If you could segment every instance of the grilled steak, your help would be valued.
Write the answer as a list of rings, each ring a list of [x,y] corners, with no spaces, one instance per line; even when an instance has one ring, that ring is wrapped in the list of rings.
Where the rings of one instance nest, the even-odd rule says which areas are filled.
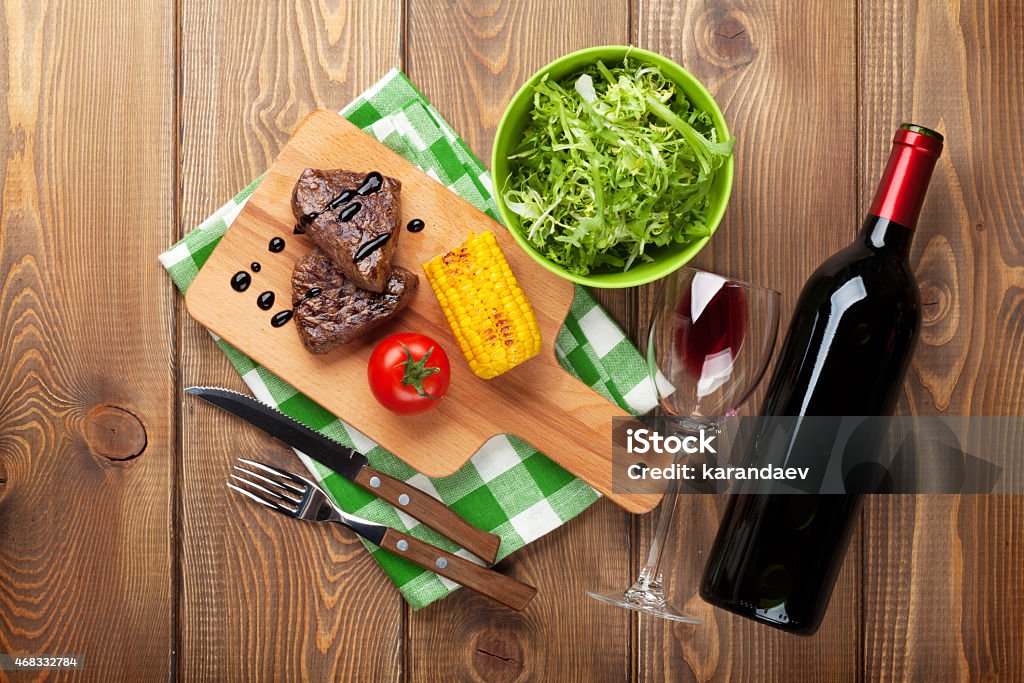
[[[322,354],[350,341],[390,319],[408,304],[418,285],[418,276],[403,267],[395,266],[385,283],[384,292],[376,293],[359,288],[339,270],[323,250],[317,248],[296,262],[292,277],[292,283],[295,325],[304,344],[313,353]]]
[[[368,175],[340,169],[330,170],[307,169],[302,172],[294,189],[292,202],[293,212],[311,239],[326,252],[340,270],[360,288],[376,292],[383,292],[392,270],[392,261],[400,234],[400,181],[377,174]]]

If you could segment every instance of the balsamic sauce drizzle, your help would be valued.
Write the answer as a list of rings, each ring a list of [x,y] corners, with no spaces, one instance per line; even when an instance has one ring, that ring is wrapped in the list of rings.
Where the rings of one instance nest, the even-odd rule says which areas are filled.
[[[326,204],[325,211],[337,209],[351,200],[356,193],[352,190],[343,190],[341,193],[332,199]]]
[[[372,170],[365,178],[363,183],[356,191],[359,196],[366,196],[380,190],[383,184],[383,176],[378,172]]]
[[[426,225],[422,219],[412,219],[406,226],[408,231],[414,233],[422,231]]]
[[[238,271],[231,279],[231,287],[238,292],[243,292],[247,290],[251,283],[251,277],[248,272],[242,271]]]
[[[302,304],[306,301],[317,297],[321,295],[322,291],[320,287],[311,287],[294,305],[296,308]]]
[[[391,237],[391,233],[389,232],[378,236],[362,244],[361,244],[353,258],[353,262],[357,263],[363,260],[382,247],[388,242]]]
[[[265,291],[258,296],[257,305],[261,310],[268,310],[273,306],[275,299],[275,294],[271,291]]]
[[[272,317],[271,321],[271,325],[276,328],[284,325],[293,317],[293,310],[286,309],[279,312]]]
[[[352,200],[356,195],[361,196],[366,196],[380,190],[383,185],[383,177],[378,171],[371,171],[365,178],[361,186],[355,190],[347,189],[342,191],[326,203],[324,210],[308,213],[308,219],[312,221],[324,213],[333,210],[340,208]],[[342,213],[342,220],[347,222],[358,209],[354,209],[356,210],[346,219]],[[299,230],[299,226],[297,223],[296,228],[296,233],[304,232],[304,230]]]
[[[360,203],[354,202],[343,208],[339,215],[339,220],[342,222],[348,222],[359,212],[362,207]]]
[[[285,246],[285,241],[280,237],[275,237],[270,240],[268,247],[269,251],[273,253],[278,253],[284,250]]]
[[[250,268],[252,272],[256,273],[260,272],[261,268],[261,264],[255,261],[251,263]]]
[[[301,222],[297,222],[293,229],[293,234],[305,234],[305,228]]]

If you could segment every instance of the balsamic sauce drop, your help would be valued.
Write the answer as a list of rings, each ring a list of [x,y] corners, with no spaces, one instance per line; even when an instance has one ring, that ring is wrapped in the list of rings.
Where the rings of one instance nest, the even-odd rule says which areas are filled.
[[[353,259],[353,263],[357,263],[368,257],[374,252],[386,244],[391,237],[390,232],[378,236],[360,245]]]
[[[265,291],[258,296],[257,305],[261,310],[269,310],[273,305],[276,297],[272,291]]]
[[[407,230],[414,233],[422,231],[424,229],[425,225],[424,221],[420,219],[412,219],[407,225]]]
[[[339,213],[339,220],[342,222],[348,222],[361,210],[361,204],[357,202],[354,202],[346,207]]]
[[[293,317],[293,310],[282,310],[273,316],[271,320],[271,325],[276,328],[284,325]]]
[[[261,264],[255,261],[251,263],[250,268],[252,272],[256,273],[260,272],[261,268]]]
[[[383,177],[379,172],[373,171],[367,175],[363,183],[356,192],[361,196],[366,196],[375,192],[381,189],[383,182]]]
[[[285,241],[280,237],[275,237],[270,240],[268,247],[270,252],[274,253],[278,253],[284,250],[285,246]]]
[[[251,277],[249,273],[244,271],[238,271],[231,279],[231,287],[238,292],[243,292],[247,290],[251,283]]]

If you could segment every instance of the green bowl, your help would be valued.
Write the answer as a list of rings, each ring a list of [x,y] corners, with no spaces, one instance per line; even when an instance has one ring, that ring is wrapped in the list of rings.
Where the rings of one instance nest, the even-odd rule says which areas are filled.
[[[624,272],[620,271],[592,272],[585,276],[577,275],[550,261],[531,246],[522,233],[519,217],[506,206],[502,193],[509,175],[508,155],[519,145],[533,105],[533,87],[546,75],[556,81],[601,60],[607,65],[621,64],[628,53],[630,59],[655,65],[682,90],[694,105],[710,113],[720,140],[728,139],[729,131],[718,105],[701,83],[678,64],[656,53],[629,46],[600,46],[573,52],[552,62],[534,74],[514,95],[499,123],[492,149],[492,172],[495,198],[502,220],[522,248],[548,270],[564,278],[586,286],[602,288],[624,288],[642,285],[665,277],[691,260],[708,242],[710,235],[688,245],[671,245],[647,252],[656,260],[637,265]],[[731,192],[734,164],[731,156],[717,173],[712,188],[706,219],[706,223],[711,233],[715,232],[724,214]]]

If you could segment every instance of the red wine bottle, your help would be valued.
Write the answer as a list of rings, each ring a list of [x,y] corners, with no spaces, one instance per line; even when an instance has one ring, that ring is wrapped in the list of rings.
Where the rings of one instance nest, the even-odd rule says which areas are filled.
[[[943,148],[942,135],[918,125],[902,124],[896,132],[889,160],[858,240],[823,263],[810,278],[800,294],[762,409],[762,416],[888,416],[894,410],[916,340],[920,319],[920,295],[907,255],[933,168]],[[784,630],[807,635],[816,632],[823,618],[859,512],[860,495],[741,494],[731,495],[706,565],[700,589],[701,598],[713,605]],[[802,422],[795,420],[789,438],[797,443]]]

